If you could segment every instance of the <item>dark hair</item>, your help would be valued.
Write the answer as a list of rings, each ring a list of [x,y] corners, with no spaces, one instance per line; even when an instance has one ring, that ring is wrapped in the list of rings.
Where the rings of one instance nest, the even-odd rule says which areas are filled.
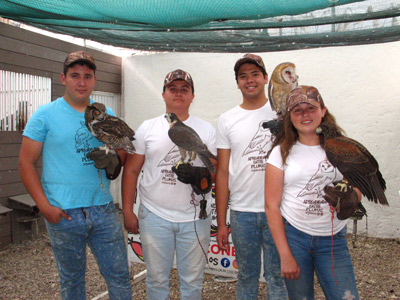
[[[297,130],[292,124],[290,116],[290,112],[286,112],[284,116],[283,123],[283,128],[281,132],[277,135],[274,141],[271,149],[268,156],[274,147],[280,145],[280,150],[282,158],[283,165],[285,165],[287,158],[292,147],[298,139],[299,135]],[[325,116],[322,118],[321,123],[325,121],[329,122],[335,125],[338,130],[341,134],[345,134],[343,130],[339,125],[337,125],[335,117],[326,109]],[[319,134],[320,145],[324,145],[324,136]],[[325,108],[322,104],[321,109]]]
[[[94,71],[94,75],[96,70],[96,69],[93,65],[88,62],[84,61],[78,61],[76,62],[75,62],[69,65],[65,66],[64,65],[63,74],[66,75],[67,75],[68,69],[78,64],[82,66],[86,66]]]

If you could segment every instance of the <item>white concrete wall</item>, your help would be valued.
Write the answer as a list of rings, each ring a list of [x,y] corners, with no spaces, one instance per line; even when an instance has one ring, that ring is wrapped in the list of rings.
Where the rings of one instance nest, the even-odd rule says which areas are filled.
[[[366,146],[379,162],[381,171],[387,183],[386,193],[390,206],[384,207],[362,200],[368,212],[368,235],[380,237],[400,237],[400,173],[399,169],[400,153],[399,145],[400,141],[400,68],[400,42],[393,43],[345,47],[337,47],[269,53],[261,53],[270,75],[276,65],[285,61],[290,61],[296,64],[300,84],[313,85],[318,88],[328,108],[337,118],[338,122],[346,131],[348,136],[357,140]],[[215,126],[219,115],[225,111],[241,102],[241,94],[236,85],[233,69],[234,63],[242,54],[165,53],[141,56],[133,56],[126,59],[123,64],[123,85],[126,121],[135,129],[145,120],[164,113],[164,105],[161,95],[164,76],[170,71],[180,68],[190,72],[194,80],[195,90],[195,99],[191,109],[191,113],[209,121]],[[365,232],[365,218],[358,222],[358,232]],[[349,221],[349,231],[353,223]]]

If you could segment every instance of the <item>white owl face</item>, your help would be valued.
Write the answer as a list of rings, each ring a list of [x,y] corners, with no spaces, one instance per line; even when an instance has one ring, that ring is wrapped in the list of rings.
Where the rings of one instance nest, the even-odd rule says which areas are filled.
[[[288,66],[284,68],[283,68],[281,72],[281,76],[284,81],[289,84],[293,84],[297,82],[298,78],[295,68],[292,66]]]

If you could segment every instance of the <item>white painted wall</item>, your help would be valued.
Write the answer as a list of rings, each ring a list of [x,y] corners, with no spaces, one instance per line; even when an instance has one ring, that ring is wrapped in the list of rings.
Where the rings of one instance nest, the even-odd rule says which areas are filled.
[[[348,136],[357,140],[366,146],[379,162],[381,171],[387,183],[386,194],[391,207],[384,207],[362,200],[368,212],[368,235],[379,237],[400,237],[400,173],[399,169],[400,153],[399,145],[400,141],[400,68],[400,42],[393,43],[344,47],[334,47],[315,49],[267,53],[260,53],[267,67],[267,71],[270,75],[276,65],[285,61],[290,61],[296,64],[300,84],[313,85],[318,88],[327,106],[336,117],[339,123],[346,131]],[[165,53],[128,57],[123,64],[123,86],[125,106],[125,120],[136,130],[144,120],[160,115],[164,112],[164,104],[161,96],[164,77],[168,72],[178,68],[188,71],[194,79],[195,91],[195,99],[191,109],[191,113],[210,122],[215,126],[220,114],[241,102],[241,94],[236,85],[233,69],[234,63],[242,54]],[[365,218],[358,222],[358,233],[365,232]],[[349,221],[349,232],[353,223]]]

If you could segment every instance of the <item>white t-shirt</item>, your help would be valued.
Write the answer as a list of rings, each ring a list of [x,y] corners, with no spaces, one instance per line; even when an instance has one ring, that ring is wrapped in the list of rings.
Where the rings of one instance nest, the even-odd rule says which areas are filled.
[[[264,189],[266,156],[272,145],[270,131],[262,127],[263,123],[276,117],[276,114],[272,110],[268,101],[264,106],[256,110],[246,110],[237,106],[224,113],[219,117],[217,129],[217,149],[231,149],[231,154],[229,164],[229,176],[230,206],[232,210],[251,212],[264,212]]]
[[[337,233],[345,227],[347,220],[339,220],[334,211],[333,227],[332,225],[330,208],[329,205],[323,197],[324,193],[323,188],[333,182],[343,179],[342,173],[331,165],[326,156],[325,152],[321,146],[307,146],[297,141],[293,146],[291,150],[284,166],[282,166],[282,159],[280,151],[280,146],[275,147],[272,151],[267,163],[272,165],[284,171],[284,182],[281,206],[280,209],[283,217],[293,226],[299,230],[308,234],[316,236],[328,236]]]
[[[164,115],[146,121],[137,129],[134,144],[137,154],[145,155],[145,159],[143,167],[143,175],[139,184],[139,194],[141,203],[152,212],[160,217],[173,222],[183,222],[192,221],[198,218],[200,210],[199,206],[196,206],[196,218],[194,204],[191,203],[192,197],[192,188],[190,184],[185,184],[179,181],[176,175],[171,169],[181,158],[178,148],[171,140],[168,135],[169,124]],[[215,138],[215,131],[211,124],[191,115],[184,123],[192,128],[196,131],[212,153],[216,155]],[[211,192],[206,195],[207,205],[207,213],[210,213]],[[195,166],[204,166],[203,162],[197,157],[193,164]],[[197,205],[202,199],[201,195],[194,194]]]

